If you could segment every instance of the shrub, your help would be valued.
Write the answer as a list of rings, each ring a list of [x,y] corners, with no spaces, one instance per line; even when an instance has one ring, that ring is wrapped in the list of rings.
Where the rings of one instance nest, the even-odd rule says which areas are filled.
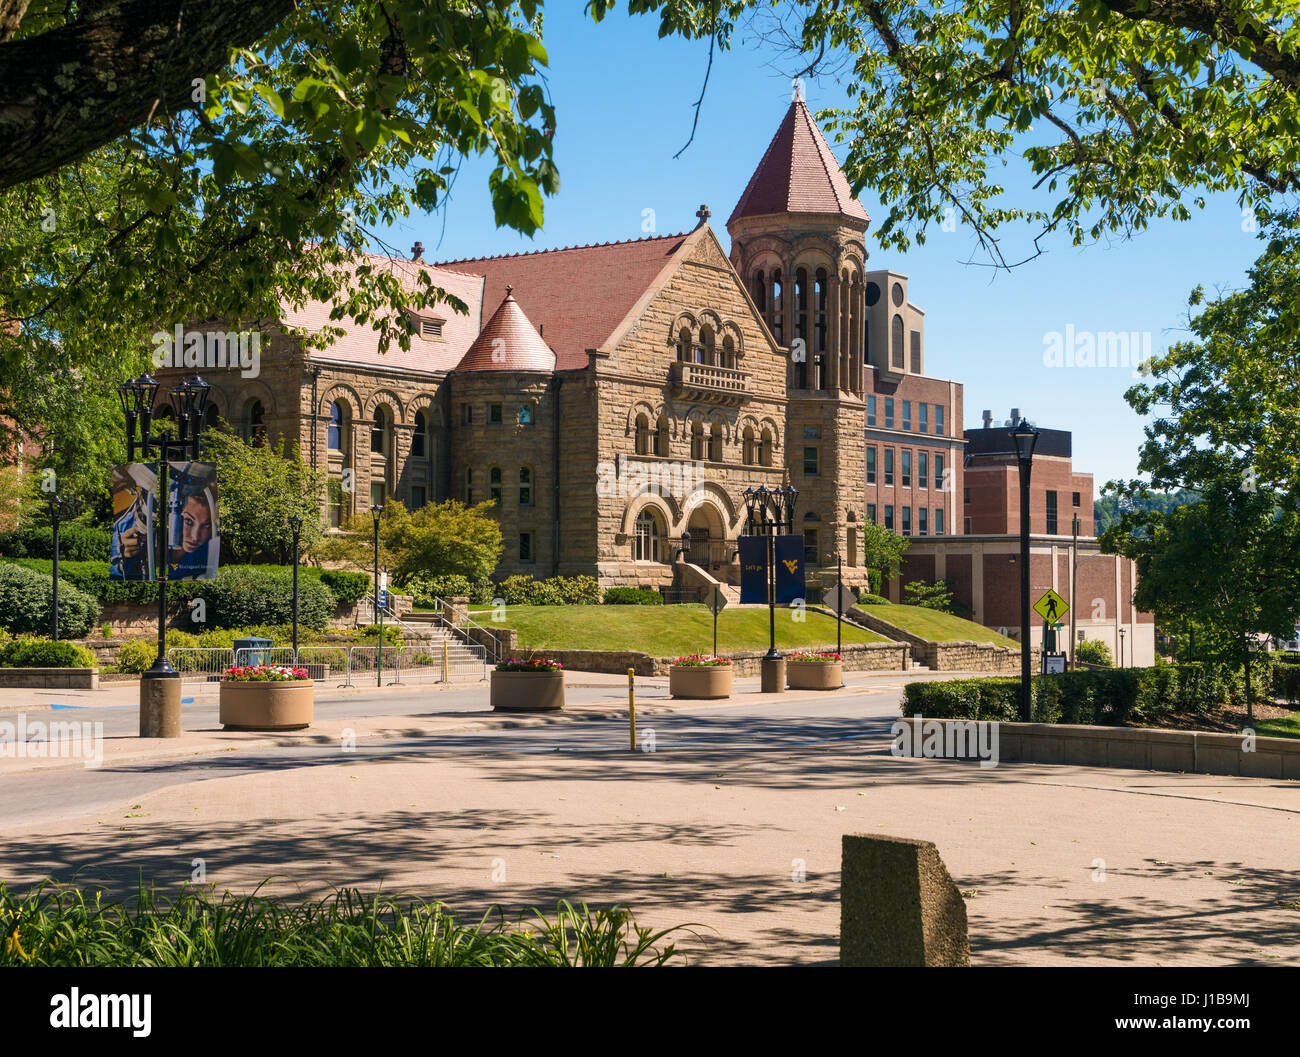
[[[1272,666],[1272,696],[1279,700],[1286,700],[1293,703],[1300,700],[1300,665],[1284,662]]]
[[[891,604],[888,598],[870,593],[863,593],[858,598],[858,605],[886,605]]]
[[[403,586],[403,590],[411,596],[415,606],[423,608],[432,607],[439,598],[470,597],[472,585],[468,577],[454,574],[436,577],[415,576],[409,579]]]
[[[951,612],[953,604],[951,585],[944,579],[931,584],[924,581],[913,581],[906,584],[903,589],[903,604],[934,609],[943,612]]]
[[[647,588],[611,587],[606,590],[603,597],[603,604],[610,605],[659,605],[663,604],[662,596],[657,591]]]
[[[51,626],[52,602],[52,577],[12,563],[2,563],[0,567],[0,624],[14,634],[47,632]],[[99,606],[94,598],[61,577],[59,591],[60,634],[74,639],[84,636],[99,618]]]
[[[60,527],[60,558],[72,561],[96,561],[105,563],[109,560],[111,534],[109,530],[89,525],[69,524]],[[12,558],[53,559],[53,529],[45,526],[29,526],[0,534],[0,555]]]
[[[599,582],[595,577],[583,575],[569,577],[556,577],[551,581],[557,585],[563,604],[580,605],[593,605],[600,604],[602,600],[602,593]]]
[[[283,567],[245,566],[228,566],[221,569],[216,580],[192,582],[191,597],[204,599],[206,606],[206,625],[219,628],[236,628],[289,623],[292,619],[292,577]],[[317,631],[325,628],[336,607],[336,596],[324,583],[309,577],[300,580],[299,601],[299,623]]]
[[[50,668],[97,668],[96,656],[88,648],[69,642],[25,637],[13,640],[0,649],[0,667],[10,668],[21,667]]]
[[[367,573],[342,570],[328,570],[321,570],[317,579],[333,593],[338,603],[350,605],[359,601],[367,595],[370,589],[370,577]]]
[[[1074,655],[1077,661],[1092,664],[1108,667],[1112,667],[1114,663],[1112,652],[1107,644],[1098,640],[1087,640],[1076,643]]]
[[[156,641],[151,639],[133,639],[123,643],[119,651],[116,666],[119,672],[135,674],[141,674],[151,667],[157,655]]]

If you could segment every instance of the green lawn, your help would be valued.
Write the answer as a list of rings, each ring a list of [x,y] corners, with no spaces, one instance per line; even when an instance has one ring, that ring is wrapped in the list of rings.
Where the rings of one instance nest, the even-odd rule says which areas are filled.
[[[1300,712],[1295,712],[1288,716],[1274,719],[1258,720],[1255,725],[1257,736],[1300,738]]]
[[[986,642],[1018,649],[1018,642],[980,624],[949,614],[923,607],[895,604],[883,605],[869,605],[861,607],[867,612],[898,627],[932,641],[965,641]]]
[[[514,628],[518,632],[521,649],[567,649],[634,650],[660,657],[712,652],[712,616],[704,605],[639,606],[629,605],[592,605],[588,606],[509,606],[503,621],[489,621],[490,611],[474,612],[473,618],[484,625]],[[769,643],[769,616],[767,610],[727,608],[718,617],[718,652],[723,653],[741,650],[766,649]],[[819,646],[834,646],[837,638],[835,618],[808,611],[805,622],[794,622],[791,610],[778,609],[776,616],[776,643],[779,650]],[[880,636],[845,622],[842,637],[844,644],[886,641]]]

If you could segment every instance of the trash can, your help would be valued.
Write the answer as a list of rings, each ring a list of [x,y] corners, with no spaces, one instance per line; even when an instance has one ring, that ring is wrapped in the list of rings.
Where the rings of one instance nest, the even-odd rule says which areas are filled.
[[[260,637],[248,637],[233,640],[234,662],[235,666],[253,666],[265,664],[265,651],[272,647],[272,640]]]

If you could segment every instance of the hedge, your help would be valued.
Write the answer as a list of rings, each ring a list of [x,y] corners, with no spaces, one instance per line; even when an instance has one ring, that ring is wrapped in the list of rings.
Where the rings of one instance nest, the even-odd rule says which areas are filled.
[[[9,668],[23,667],[44,668],[97,668],[97,661],[92,651],[75,643],[38,638],[24,637],[12,641],[0,649],[0,667]]]
[[[68,524],[60,528],[60,558],[75,561],[98,561],[106,563],[109,559],[111,535],[109,530],[88,525]],[[51,527],[29,526],[16,530],[0,533],[0,556],[15,558],[53,559],[53,531]]]
[[[14,634],[49,633],[51,626],[53,593],[51,575],[10,563],[1,563],[0,568],[0,625]],[[59,591],[60,636],[79,638],[87,634],[99,618],[99,606],[94,597],[76,587],[61,576]]]
[[[603,603],[607,605],[663,605],[663,597],[659,592],[648,588],[612,587],[605,591]]]
[[[338,602],[345,604],[354,604],[369,594],[371,578],[367,573],[342,570],[313,569],[309,572],[333,592]],[[300,582],[303,574],[309,570],[300,567]],[[289,567],[291,576],[292,567]]]
[[[1033,722],[1115,726],[1148,725],[1165,714],[1204,712],[1225,703],[1240,704],[1244,699],[1244,676],[1239,668],[1203,663],[1108,670],[1083,670],[1033,677],[1031,684],[1031,713]],[[1021,720],[1019,678],[983,678],[906,684],[902,711],[905,716],[920,714],[927,717],[995,720],[1009,722]],[[1291,670],[1265,663],[1252,668],[1252,690],[1258,699],[1267,699],[1270,692],[1300,690],[1300,682],[1280,684],[1278,679],[1289,678]]]
[[[205,600],[207,621],[194,627],[235,628],[261,624],[283,624],[292,621],[292,573],[282,567],[260,566],[227,566],[220,569],[217,580],[187,582],[190,598]],[[323,631],[335,611],[336,599],[331,589],[313,577],[300,578],[299,601],[299,621],[302,626]]]

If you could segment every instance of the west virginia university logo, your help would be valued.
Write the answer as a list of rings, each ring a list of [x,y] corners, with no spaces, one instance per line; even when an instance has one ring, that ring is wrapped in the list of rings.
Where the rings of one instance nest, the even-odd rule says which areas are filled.
[[[783,559],[782,562],[786,567],[789,573],[793,575],[796,571],[798,564],[798,560]]]

